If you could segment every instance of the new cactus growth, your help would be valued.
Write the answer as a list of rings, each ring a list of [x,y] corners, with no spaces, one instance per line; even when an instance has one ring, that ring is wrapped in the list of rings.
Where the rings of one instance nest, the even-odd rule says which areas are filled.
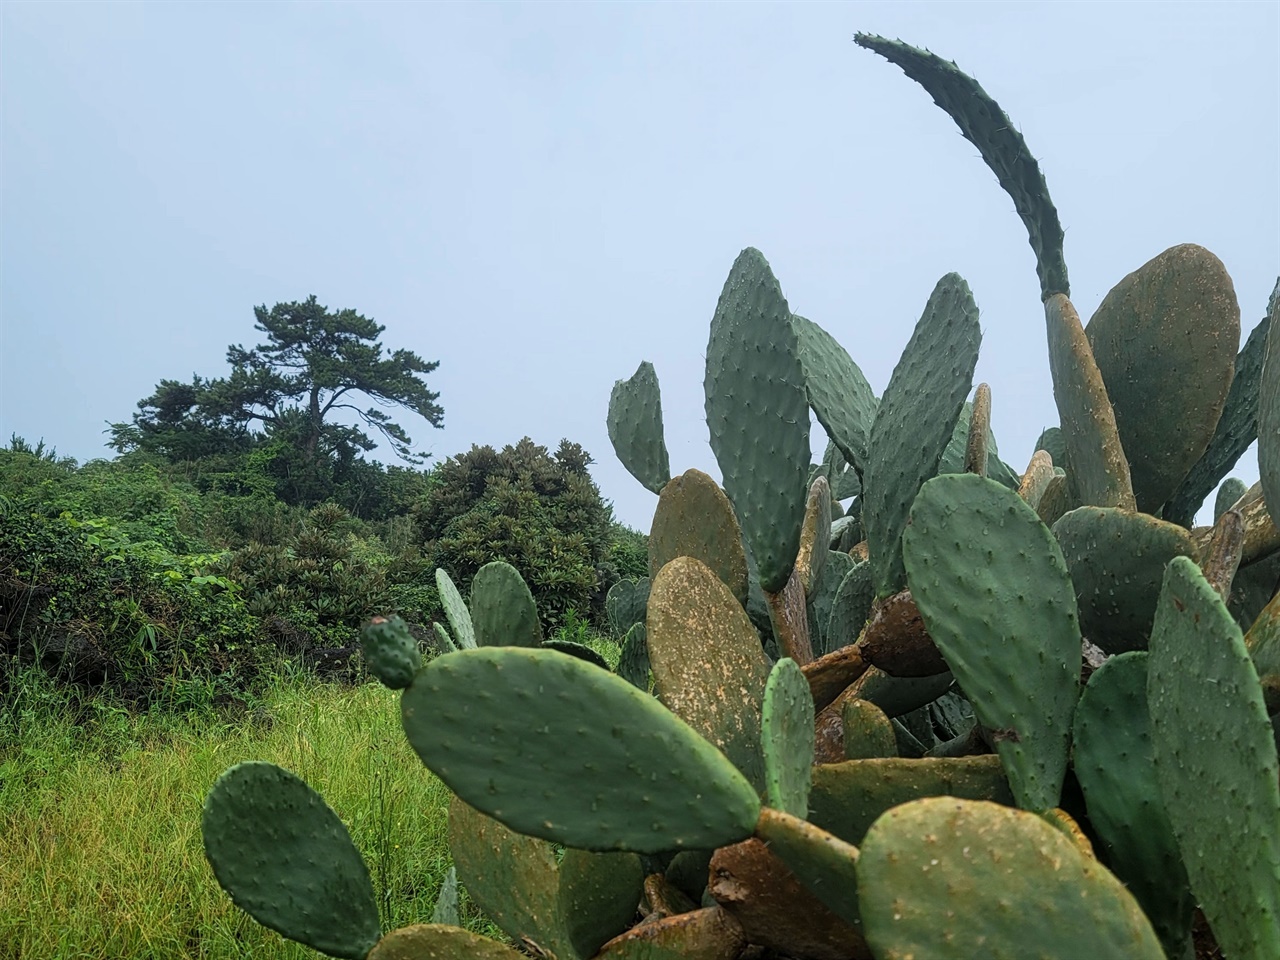
[[[436,921],[381,934],[365,867],[336,815],[298,778],[266,763],[232,767],[208,795],[203,826],[209,861],[232,898],[262,922],[332,955],[377,960],[501,960],[530,953],[552,960],[737,960],[750,946],[790,960],[1010,957],[1186,959],[1199,906],[1227,960],[1280,957],[1280,597],[1280,532],[1266,509],[1280,501],[1280,348],[1271,339],[1280,292],[1242,350],[1232,283],[1221,263],[1201,247],[1175,246],[1118,282],[1086,329],[1069,300],[1062,230],[1038,164],[1000,107],[953,63],[900,43],[860,34],[856,40],[898,64],[950,114],[1013,198],[1036,255],[1060,425],[1044,431],[1021,476],[997,456],[986,387],[971,395],[981,335],[967,282],[950,273],[937,284],[880,400],[848,353],[819,324],[793,315],[763,254],[748,248],[735,261],[712,317],[704,384],[707,423],[722,482],[693,469],[671,478],[656,377],[648,363],[613,389],[608,432],[623,465],[660,498],[650,537],[650,579],[615,584],[605,606],[621,655],[616,674],[588,649],[544,643],[534,599],[514,567],[490,563],[470,586],[470,608],[444,570],[436,578],[452,634],[436,624],[440,654],[428,662],[397,618],[375,618],[363,635],[370,672],[399,693],[404,734],[425,765],[452,790],[451,843],[459,882],[516,947],[457,929],[446,891]],[[1192,518],[1256,434],[1260,442],[1260,485],[1223,484],[1215,530],[1188,528]],[[811,465],[810,414],[829,434],[821,464]]]

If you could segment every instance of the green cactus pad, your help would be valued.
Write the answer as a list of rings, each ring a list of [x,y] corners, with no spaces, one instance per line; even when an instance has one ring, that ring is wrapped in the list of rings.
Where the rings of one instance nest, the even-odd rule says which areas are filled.
[[[651,670],[647,642],[645,623],[636,623],[628,631],[622,643],[618,667],[618,675],[643,692],[648,693]]]
[[[1049,361],[1055,399],[1060,417],[1065,460],[1068,471],[1071,499],[1080,504],[1137,510],[1128,464],[1105,385],[1076,311],[1065,295],[1057,294],[1044,302],[1047,329]]]
[[[477,645],[475,631],[467,605],[448,573],[440,567],[435,570],[436,583],[442,606],[453,630],[454,643],[459,650],[475,649]]]
[[[1194,894],[1226,956],[1259,960],[1280,956],[1280,766],[1259,680],[1240,632],[1216,593],[1190,558],[1177,557],[1169,563],[1151,637],[1147,688],[1156,769],[1167,809]]]
[[[712,321],[706,356],[705,406],[711,446],[759,572],[760,583],[766,592],[779,592],[786,584],[797,552],[804,511],[809,458],[809,410],[795,334],[785,298],[762,254],[749,247],[738,257],[725,284]]]
[[[1137,509],[1154,514],[1169,499],[1208,447],[1221,417],[1233,377],[1240,340],[1240,311],[1232,282],[1220,260],[1205,248],[1186,243],[1164,251],[1116,284],[1097,308],[1085,332],[1113,408],[1118,432],[1128,462]]]
[[[649,602],[646,638],[657,698],[668,708],[719,749],[761,791],[765,785],[760,738],[762,706],[770,669],[755,628],[727,586],[706,566],[692,557],[679,557],[667,564],[654,580]]]
[[[1244,638],[1245,645],[1263,688],[1265,704],[1269,714],[1280,714],[1280,594],[1276,594],[1267,604],[1251,626]]]
[[[741,604],[745,604],[748,591],[748,571],[746,555],[742,545],[742,532],[727,496],[709,475],[691,468],[680,476],[672,479],[662,490],[654,515],[649,537],[649,563],[651,577],[655,577],[668,562],[680,556],[695,557],[718,575]]]
[[[852,686],[848,694],[873,703],[891,719],[913,711],[935,700],[952,686],[954,679],[950,672],[930,677],[893,677],[872,666]]]
[[[605,945],[593,960],[737,960],[746,945],[746,940],[740,925],[725,911],[717,906],[702,909],[638,925]]]
[[[814,755],[814,704],[808,681],[798,665],[787,657],[776,662],[768,677],[762,709],[762,744],[767,802],[769,806],[801,818],[807,816],[811,771]]]
[[[707,849],[746,838],[752,831],[760,806],[756,790],[715,748],[655,700],[621,679],[575,658],[551,651],[516,648],[482,648],[440,656],[422,669],[402,695],[402,721],[407,737],[425,765],[466,802],[518,832],[589,850],[631,850],[642,854],[687,848]]]
[[[861,848],[857,872],[865,936],[876,956],[900,958],[984,957],[994,960],[1021,960],[1031,956],[1053,960],[1165,960],[1160,943],[1134,898],[1115,877],[1039,816],[989,803],[936,797],[919,800],[891,810],[871,827]]]
[[[453,652],[458,649],[452,638],[443,624],[437,621],[433,623],[433,632],[436,638],[439,652],[444,653]]]
[[[644,869],[640,858],[632,853],[596,853],[571,849],[566,851],[559,865],[559,909],[577,955],[583,958],[593,957],[602,945],[628,928],[635,918],[643,889]]]
[[[864,476],[863,514],[876,596],[889,596],[905,586],[901,541],[911,505],[923,483],[935,475],[971,386],[981,338],[977,309],[967,284],[958,274],[949,274],[938,282],[884,392],[870,435],[868,461]]]
[[[507,946],[456,926],[433,923],[413,925],[390,932],[370,952],[365,960],[522,960],[524,955]]]
[[[1081,696],[1074,719],[1073,767],[1084,793],[1090,822],[1101,841],[1105,861],[1135,896],[1153,925],[1170,957],[1180,956],[1189,939],[1195,906],[1177,843],[1165,807],[1155,769],[1147,701],[1147,653],[1131,651],[1112,658],[1093,673]]]
[[[205,853],[219,883],[238,906],[270,929],[332,956],[362,960],[382,935],[368,870],[341,820],[316,792],[295,775],[270,763],[251,761],[230,767],[218,778],[203,804],[202,831]]]
[[[907,76],[916,81],[953,120],[965,138],[974,144],[1011,199],[1026,228],[1036,260],[1042,300],[1055,293],[1070,294],[1063,248],[1064,233],[1038,164],[1015,125],[978,83],[952,63],[928,51],[881,37],[860,33],[855,35],[855,42],[899,66]]]
[[[481,567],[472,581],[470,611],[477,646],[509,646],[536,647],[542,643],[543,635],[536,605],[532,593],[518,570],[504,561],[493,561]]]
[[[505,933],[518,943],[526,938],[557,957],[576,958],[558,901],[559,871],[554,847],[551,843],[515,832],[454,796],[449,807],[449,847],[463,885],[472,901]]]
[[[610,397],[607,418],[608,434],[618,459],[632,476],[653,493],[659,493],[670,478],[669,454],[665,443],[659,383],[653,365],[645,360],[630,379],[615,381]]]
[[[859,844],[874,821],[892,807],[923,797],[944,795],[967,799],[1012,804],[1013,796],[998,757],[989,754],[981,756],[910,759],[895,757],[853,760],[814,766],[809,821],[850,843]]]
[[[618,638],[624,638],[633,625],[644,622],[646,618],[646,609],[651,583],[649,577],[637,579],[627,579],[616,581],[606,594],[606,615],[614,636]]]
[[[903,545],[911,591],[930,634],[981,722],[990,732],[1019,806],[1036,812],[1058,806],[1066,769],[1072,715],[1078,695],[1081,642],[1074,590],[1056,539],[1017,494],[994,482],[969,473],[938,477],[924,486],[912,509]]]
[[[1238,478],[1230,477],[1223,481],[1217,492],[1215,499],[1213,518],[1216,523],[1219,518],[1246,494],[1247,488],[1246,484]]]
[[[1054,466],[1065,466],[1066,456],[1065,443],[1061,427],[1047,427],[1042,431],[1035,444],[1035,450],[1043,450],[1049,453],[1053,461]]]
[[[827,558],[821,573],[808,599],[809,630],[815,658],[820,657],[856,640],[856,631],[851,637],[842,631],[834,636],[828,632],[832,622],[832,613],[843,581],[857,564],[848,554],[827,550]],[[836,621],[837,629],[843,631],[847,625],[842,618]],[[869,586],[869,576],[866,581]]]
[[[857,874],[858,848],[803,820],[781,811],[765,808],[756,827],[756,836],[768,844],[771,851],[830,909],[846,922],[855,927],[859,925]]]
[[[1166,565],[1175,556],[1187,556],[1199,561],[1199,550],[1187,529],[1145,514],[1111,508],[1081,507],[1062,516],[1052,528],[1061,549],[1077,596],[1081,632],[1108,654],[1146,648]]]
[[[809,402],[819,422],[842,454],[847,463],[862,468],[866,461],[866,445],[877,404],[874,393],[858,366],[834,338],[817,324],[803,317],[793,316],[792,323],[796,334]]]
[[[572,656],[606,670],[611,669],[605,657],[592,648],[584,644],[573,641],[551,639],[543,642],[540,646],[544,649],[552,650]]]
[[[390,689],[401,689],[408,686],[421,663],[422,658],[416,640],[401,617],[394,615],[390,618],[375,617],[363,626],[361,633],[362,649],[366,663],[371,673]]]
[[[1270,515],[1280,517],[1280,331],[1280,280],[1278,280],[1268,307],[1268,334],[1259,386],[1257,413],[1258,447],[1258,463],[1263,493]]]
[[[830,486],[825,477],[819,476],[812,481],[806,501],[806,508],[795,566],[803,583],[806,597],[812,597],[825,565],[831,533],[832,517],[832,503]]]
[[[875,704],[857,698],[844,701],[841,712],[845,758],[849,760],[892,758],[897,756],[896,736],[889,718]]]
[[[1163,510],[1164,518],[1191,527],[1196,513],[1206,497],[1236,463],[1258,436],[1257,416],[1261,375],[1270,322],[1269,317],[1265,317],[1250,333],[1235,362],[1234,375],[1224,408],[1209,446],[1181,483]]]
[[[825,654],[855,643],[870,613],[874,595],[869,560],[851,565],[843,576],[829,610],[826,627],[822,632],[823,638],[821,654]]]
[[[458,908],[459,904],[459,892],[456,866],[450,866],[443,881],[433,911],[431,923],[452,926],[457,926],[459,922]]]
[[[1072,500],[1067,477],[1062,473],[1056,473],[1045,486],[1042,494],[1035,506],[1036,514],[1046,526],[1051,526],[1072,509]]]

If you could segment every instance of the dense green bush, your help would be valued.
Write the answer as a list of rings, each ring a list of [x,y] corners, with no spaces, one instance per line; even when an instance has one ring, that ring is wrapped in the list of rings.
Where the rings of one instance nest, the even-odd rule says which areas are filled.
[[[614,539],[612,513],[589,474],[590,456],[578,445],[564,439],[554,455],[528,438],[497,451],[490,446],[477,446],[442,463],[433,474],[430,489],[414,508],[424,559],[448,571],[457,583],[468,583],[482,565],[499,558],[516,566],[531,588],[548,631],[559,626],[570,608],[599,620],[610,574],[605,562]]]

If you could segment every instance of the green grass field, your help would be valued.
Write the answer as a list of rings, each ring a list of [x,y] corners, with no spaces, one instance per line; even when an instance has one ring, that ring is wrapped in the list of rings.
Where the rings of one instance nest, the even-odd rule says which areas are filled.
[[[375,684],[347,689],[300,679],[277,686],[253,710],[236,716],[135,714],[98,702],[72,716],[53,690],[35,680],[0,727],[0,960],[60,958],[294,958],[318,956],[262,927],[232,905],[215,880],[203,854],[199,828],[202,800],[220,771],[243,759],[267,759],[295,772],[318,790],[347,824],[368,865],[386,928],[428,920],[449,863],[446,829],[449,791],[420,764],[399,728],[398,695]],[[464,925],[492,936],[500,936],[463,896]]]

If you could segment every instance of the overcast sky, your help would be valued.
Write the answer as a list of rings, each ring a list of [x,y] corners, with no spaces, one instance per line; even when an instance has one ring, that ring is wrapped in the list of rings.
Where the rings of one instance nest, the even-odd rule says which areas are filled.
[[[383,342],[441,362],[430,380],[446,413],[442,431],[407,413],[401,420],[418,447],[441,459],[478,444],[579,441],[598,461],[592,472],[622,521],[647,531],[655,499],[616,463],[604,427],[609,388],[647,358],[660,376],[673,471],[715,468],[703,419],[702,368],[710,318],[731,263],[748,244],[765,252],[793,308],[832,331],[881,391],[937,278],[953,270],[967,278],[982,312],[984,343],[977,376],[993,385],[995,429],[1004,458],[1021,470],[1042,427],[1056,423],[1033,256],[1011,202],[947,116],[895,67],[851,42],[857,30],[899,37],[953,59],[1002,103],[1039,159],[1064,224],[1074,301],[1086,319],[1113,283],[1172,244],[1198,242],[1219,255],[1234,278],[1247,332],[1262,316],[1280,265],[1280,7],[1277,3],[864,3],[858,4],[20,3],[0,3],[0,437],[41,438],[81,460],[105,455],[105,422],[126,420],[159,380],[224,375],[226,345],[260,343],[251,308],[315,295],[332,309],[351,307],[387,326]],[[1238,474],[1257,477],[1252,453]]]

